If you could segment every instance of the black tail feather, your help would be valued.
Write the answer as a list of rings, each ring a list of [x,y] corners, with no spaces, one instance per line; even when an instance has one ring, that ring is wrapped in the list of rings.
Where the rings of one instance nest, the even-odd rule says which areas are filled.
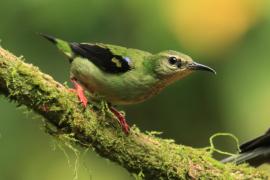
[[[261,147],[263,148],[258,148],[254,150],[249,152],[241,153],[239,155],[231,156],[220,161],[223,163],[233,163],[238,164],[247,163],[251,165],[252,166],[257,167],[265,163],[269,163],[270,161],[270,147]]]
[[[266,133],[245,143],[240,146],[240,149],[241,151],[239,155],[231,156],[220,161],[224,163],[230,162],[233,162],[237,164],[245,163],[245,162],[250,164],[251,165],[256,167],[264,163],[269,163],[270,161],[270,128]]]
[[[266,147],[266,146],[270,147],[270,129],[268,129],[268,131],[264,134],[258,137],[246,142],[240,146],[241,151],[242,153],[244,152],[251,151],[257,148],[262,147]]]
[[[55,38],[52,36],[41,33],[38,33],[38,34],[51,42],[55,44],[57,43],[56,38]]]

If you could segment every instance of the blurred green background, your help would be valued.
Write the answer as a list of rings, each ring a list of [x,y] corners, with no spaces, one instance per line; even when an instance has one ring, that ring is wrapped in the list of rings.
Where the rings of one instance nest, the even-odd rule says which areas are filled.
[[[84,42],[101,42],[114,44],[156,52],[167,49],[177,50],[188,54],[199,62],[209,65],[217,70],[217,76],[213,76],[206,73],[196,73],[172,85],[159,95],[148,101],[137,105],[120,107],[126,111],[129,124],[135,124],[143,130],[154,130],[163,132],[162,137],[175,139],[177,143],[198,147],[206,147],[210,136],[217,132],[229,132],[235,134],[242,142],[263,133],[270,125],[270,113],[269,108],[270,98],[270,3],[266,0],[192,0],[188,1],[172,0],[168,1],[118,0],[113,1],[97,0],[80,0],[74,1],[56,0],[18,0],[14,1],[0,0],[0,32],[1,46],[18,55],[23,55],[27,61],[39,67],[42,71],[51,75],[60,82],[68,81],[69,75],[69,67],[68,62],[53,46],[36,35],[36,32],[42,32],[71,41]],[[75,156],[70,150],[66,149],[70,158],[70,165],[55,141],[43,131],[41,118],[31,113],[25,113],[26,109],[19,109],[5,98],[0,96],[0,179],[17,180],[43,180],[74,179],[74,170]],[[123,168],[102,158],[90,151],[80,157],[78,179],[86,180],[90,179],[97,180],[109,179],[114,180],[134,178]],[[236,150],[234,143],[230,138],[220,138],[217,142],[218,147],[232,152]]]

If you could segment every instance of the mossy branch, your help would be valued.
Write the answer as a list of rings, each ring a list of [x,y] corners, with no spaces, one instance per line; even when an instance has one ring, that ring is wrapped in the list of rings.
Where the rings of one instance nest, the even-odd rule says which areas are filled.
[[[225,179],[268,179],[267,174],[246,165],[237,166],[233,164],[223,164],[213,159],[209,150],[201,149],[196,149],[189,147],[175,144],[173,140],[167,140],[156,137],[152,134],[147,134],[140,132],[138,128],[133,127],[130,134],[127,137],[122,131],[114,117],[107,108],[106,103],[100,102],[92,102],[85,111],[79,103],[76,96],[72,93],[63,85],[57,82],[51,77],[43,73],[36,67],[23,61],[4,49],[0,48],[0,93],[4,95],[10,100],[14,101],[20,105],[24,105],[33,110],[44,117],[45,121],[48,125],[48,132],[55,136],[67,136],[83,147],[94,149],[100,156],[107,158],[117,163],[126,168],[130,173],[143,174],[145,179]]]

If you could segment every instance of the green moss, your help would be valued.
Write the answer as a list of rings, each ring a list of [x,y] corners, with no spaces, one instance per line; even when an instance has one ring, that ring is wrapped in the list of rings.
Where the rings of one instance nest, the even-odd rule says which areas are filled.
[[[90,105],[85,109],[80,105],[76,96],[68,91],[66,87],[54,81],[50,76],[43,74],[34,66],[27,64],[0,48],[0,91],[8,97],[19,104],[25,105],[29,108],[40,114],[44,117],[45,121],[46,132],[56,137],[69,144],[78,144],[83,147],[93,149],[101,156],[116,162],[124,167],[132,173],[138,174],[141,172],[145,179],[268,179],[265,173],[245,165],[237,166],[233,164],[223,164],[217,161],[212,158],[210,149],[196,149],[189,147],[175,144],[174,140],[156,137],[159,133],[153,132],[143,133],[135,126],[131,127],[131,132],[128,136],[123,133],[115,117],[110,111],[105,101],[92,100]]]

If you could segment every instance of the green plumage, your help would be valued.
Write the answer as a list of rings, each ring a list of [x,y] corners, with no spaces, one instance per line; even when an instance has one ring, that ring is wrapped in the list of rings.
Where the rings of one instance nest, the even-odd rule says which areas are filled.
[[[132,104],[141,102],[157,94],[167,86],[189,74],[195,70],[205,70],[214,72],[214,70],[206,66],[196,63],[187,55],[171,50],[161,52],[157,54],[153,54],[144,51],[113,45],[98,43],[94,44],[88,43],[71,43],[55,38],[49,36],[43,35],[52,42],[55,43],[62,52],[67,55],[71,63],[70,73],[71,71],[71,78],[75,78],[85,89],[92,93],[97,93],[109,102],[113,104]]]
[[[124,73],[118,74],[112,74],[104,72],[99,68],[89,61],[83,58],[79,57],[74,58],[71,64],[71,76],[76,78],[85,88],[91,92],[96,92],[103,97],[108,101],[114,104],[129,104],[138,102],[142,101],[148,97],[152,92],[150,92],[153,86],[158,82],[150,68],[146,68],[144,60],[146,60],[147,56],[143,57],[143,56],[138,57],[135,53],[130,53],[129,57],[133,60],[133,69]],[[120,49],[119,53],[127,53],[132,50],[124,49],[126,50]]]

